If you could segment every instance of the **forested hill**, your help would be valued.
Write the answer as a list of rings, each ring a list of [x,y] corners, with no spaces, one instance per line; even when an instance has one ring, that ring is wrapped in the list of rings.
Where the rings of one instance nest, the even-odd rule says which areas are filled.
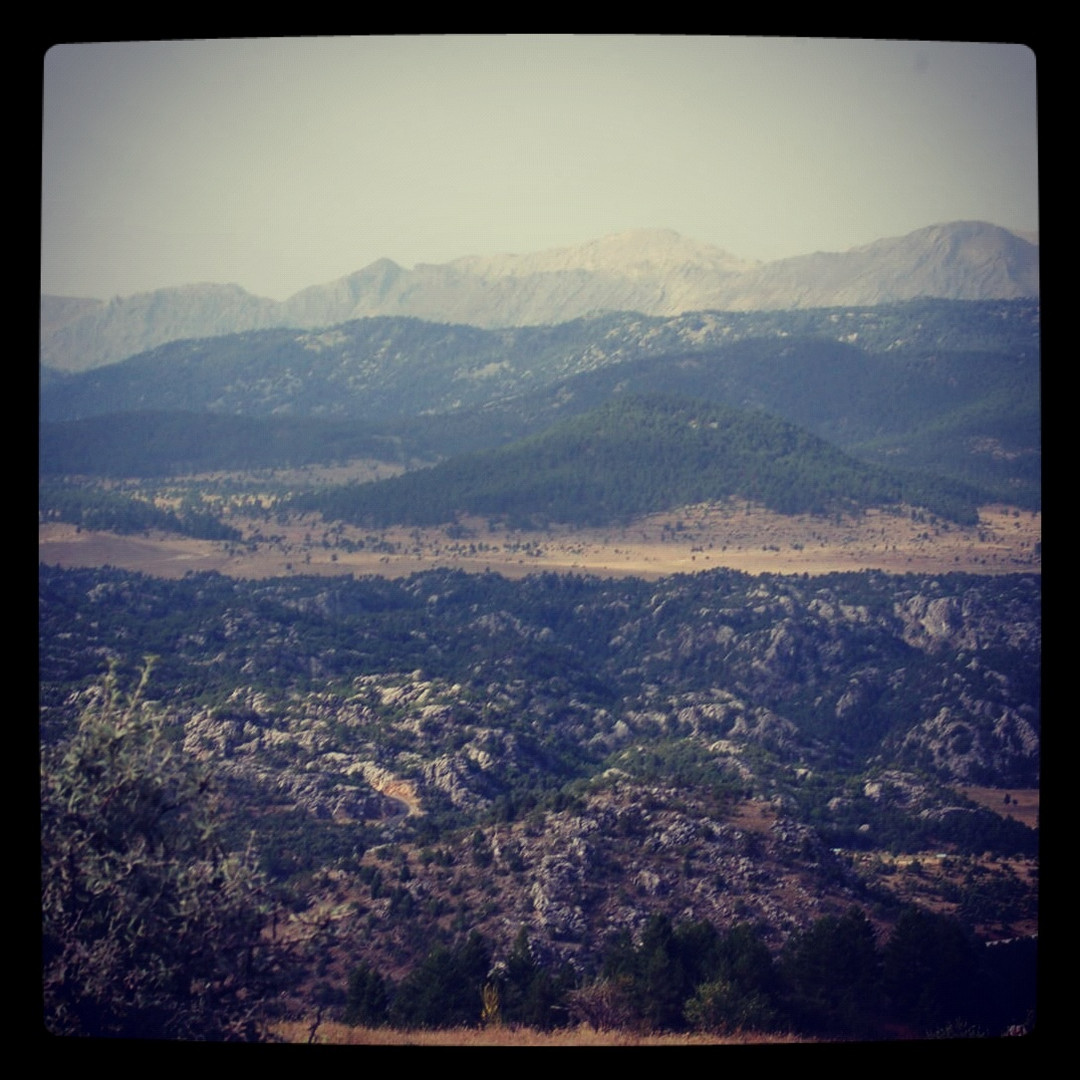
[[[39,469],[42,475],[73,475],[131,477],[153,477],[202,472],[300,466],[362,458],[398,461],[409,456],[400,438],[352,420],[299,417],[228,416],[217,413],[149,410],[96,416],[67,422],[43,422],[39,429]]]
[[[842,342],[882,360],[868,366],[902,367],[917,384],[931,362],[958,364],[950,357],[976,353],[1025,365],[1039,354],[1039,309],[1035,301],[967,302],[915,301],[877,308],[827,309],[793,312],[701,312],[667,319],[626,313],[584,318],[556,325],[495,331],[402,318],[364,318],[319,331],[265,330],[197,340],[178,340],[104,369],[49,379],[42,387],[42,419],[63,420],[135,410],[208,411],[234,415],[350,417],[371,421],[483,404],[543,387],[570,376],[642,358],[714,352],[754,338],[784,349],[789,367],[799,374],[802,339]]]
[[[835,509],[910,502],[964,523],[976,522],[980,493],[962,484],[905,476],[860,463],[814,435],[767,414],[661,395],[620,397],[587,414],[562,421],[545,432],[497,449],[467,455],[400,477],[373,484],[342,485],[295,497],[294,506],[303,511],[319,511],[329,518],[376,525],[395,523],[422,525],[452,521],[458,513],[502,516],[518,526],[537,526],[552,521],[593,526],[675,507],[734,496],[755,500],[781,513],[826,512]]]
[[[89,373],[42,380],[42,469],[47,472],[134,476],[207,469],[295,465],[361,456],[443,458],[504,444],[593,409],[620,393],[671,393],[770,413],[799,425],[867,462],[922,470],[991,489],[995,500],[1036,508],[1040,501],[1039,309],[1036,301],[971,302],[926,300],[878,307],[787,312],[703,312],[666,319],[623,313],[550,326],[498,331],[387,318],[357,320],[320,332],[271,330],[198,341],[174,342],[142,356]]]

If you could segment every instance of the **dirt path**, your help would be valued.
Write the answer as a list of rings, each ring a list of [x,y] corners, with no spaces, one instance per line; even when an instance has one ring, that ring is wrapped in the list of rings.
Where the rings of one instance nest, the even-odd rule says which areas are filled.
[[[384,796],[396,802],[402,806],[402,816],[408,817],[422,815],[423,811],[414,785],[411,781],[398,780],[380,784],[374,784],[375,790]]]

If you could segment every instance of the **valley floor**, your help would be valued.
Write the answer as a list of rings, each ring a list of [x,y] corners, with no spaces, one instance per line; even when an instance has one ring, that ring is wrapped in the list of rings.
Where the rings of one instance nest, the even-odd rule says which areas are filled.
[[[511,578],[544,571],[647,578],[725,567],[750,573],[819,574],[877,568],[892,573],[938,573],[952,571],[989,574],[1041,571],[1041,514],[1002,506],[982,507],[979,526],[968,527],[871,509],[858,516],[783,516],[748,504],[731,502],[684,508],[676,512],[651,515],[625,526],[581,530],[558,526],[545,531],[514,531],[479,519],[463,520],[452,534],[446,527],[373,529],[327,525],[311,515],[282,522],[228,519],[245,533],[245,545],[195,540],[164,534],[121,536],[50,522],[39,527],[39,561],[71,568],[107,565],[176,579],[192,571],[215,571],[246,579],[294,574],[403,576],[436,567],[454,567],[477,573],[490,570]]]

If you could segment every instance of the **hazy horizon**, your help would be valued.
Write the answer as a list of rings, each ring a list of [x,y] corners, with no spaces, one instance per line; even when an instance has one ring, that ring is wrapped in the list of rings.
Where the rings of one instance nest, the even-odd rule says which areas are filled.
[[[632,228],[668,228],[742,258],[766,261],[819,251],[838,251],[954,220],[982,220],[1018,231],[1038,231],[1035,56],[1022,45],[808,39],[623,36],[459,36],[126,42],[56,46],[45,55],[41,291],[102,299],[184,284],[238,284],[252,294],[280,300],[388,257],[406,268],[471,255],[517,254],[577,245]]]

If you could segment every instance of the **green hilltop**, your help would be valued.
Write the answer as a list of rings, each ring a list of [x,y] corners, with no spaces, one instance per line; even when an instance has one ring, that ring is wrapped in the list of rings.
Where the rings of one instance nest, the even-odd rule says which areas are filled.
[[[295,509],[321,512],[328,518],[375,525],[391,524],[434,525],[453,521],[459,512],[505,518],[515,525],[538,527],[550,522],[595,526],[700,502],[736,496],[750,499],[781,513],[825,513],[874,505],[911,503],[962,523],[974,523],[981,493],[968,485],[905,474],[861,463],[809,432],[766,413],[662,395],[629,395],[558,423],[543,432],[499,448],[456,457],[431,468],[372,484],[346,484],[295,497]]]

